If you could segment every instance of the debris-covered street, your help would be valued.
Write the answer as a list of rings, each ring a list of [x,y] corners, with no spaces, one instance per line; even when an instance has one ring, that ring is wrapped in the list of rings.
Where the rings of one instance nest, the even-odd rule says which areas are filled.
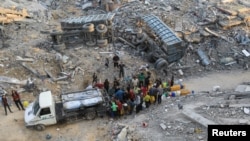
[[[1,89],[0,108],[0,118],[2,119],[0,131],[1,138],[8,141],[46,140],[75,141],[179,141],[207,141],[207,127],[211,124],[225,124],[250,125],[250,74],[249,70],[250,44],[250,0],[95,0],[0,0],[0,85]],[[57,104],[63,94],[78,91],[82,91],[90,87],[94,87],[106,91],[108,98],[104,100],[104,104],[108,103],[106,114],[96,117],[92,120],[83,119],[71,122],[46,126],[40,124],[33,129],[26,128],[25,111],[18,109],[12,97],[12,90],[16,90],[20,95],[21,101],[27,111],[28,105],[37,99],[41,92],[50,91]],[[5,114],[3,95],[5,95],[13,113],[10,113],[8,108]],[[113,102],[117,103],[120,116],[113,111]],[[106,78],[109,82],[109,86],[106,90],[105,83]],[[156,93],[150,92],[150,88],[155,88]],[[151,96],[149,102],[146,97],[147,93]],[[114,63],[117,59],[117,69]],[[123,97],[119,95],[123,90]],[[36,131],[45,127],[43,131]],[[158,102],[160,97],[163,102]],[[96,73],[96,78],[92,75]],[[13,131],[14,135],[10,135]]]

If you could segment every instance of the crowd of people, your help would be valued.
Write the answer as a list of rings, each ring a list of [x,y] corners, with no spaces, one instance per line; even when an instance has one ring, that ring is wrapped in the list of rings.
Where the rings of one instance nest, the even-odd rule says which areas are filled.
[[[110,103],[109,114],[111,118],[115,118],[119,117],[123,115],[131,115],[133,112],[138,113],[142,110],[151,106],[149,105],[161,104],[162,96],[165,93],[169,92],[169,87],[173,85],[174,78],[172,76],[171,80],[167,80],[163,82],[161,78],[159,78],[152,82],[151,75],[150,71],[144,69],[140,70],[128,78],[133,78],[126,81],[121,81],[124,80],[125,65],[120,59],[118,55],[114,55],[113,60],[114,66],[114,71],[119,70],[119,76],[114,78],[112,82],[107,78],[101,85],[97,83],[97,77],[95,72],[93,75],[93,81],[92,85],[95,87],[104,88],[111,98]],[[106,58],[105,65],[107,68],[109,67],[107,59]]]

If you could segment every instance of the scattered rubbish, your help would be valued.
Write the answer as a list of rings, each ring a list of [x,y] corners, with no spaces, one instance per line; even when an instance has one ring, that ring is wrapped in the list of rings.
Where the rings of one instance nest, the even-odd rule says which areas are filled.
[[[148,123],[144,122],[142,123],[142,127],[144,127],[144,128],[148,126]]]
[[[47,134],[46,137],[47,140],[51,139],[53,137],[49,134]]]

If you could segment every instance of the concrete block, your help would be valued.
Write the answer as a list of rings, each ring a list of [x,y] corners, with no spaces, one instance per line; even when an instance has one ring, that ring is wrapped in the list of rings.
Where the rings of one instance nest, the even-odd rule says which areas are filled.
[[[163,123],[161,123],[160,126],[163,130],[166,130],[167,128],[167,126]]]
[[[201,115],[194,112],[194,111],[190,109],[186,109],[182,111],[183,114],[192,120],[198,123],[207,128],[209,124],[210,125],[215,125],[216,123],[208,119],[207,119]]]
[[[185,141],[187,140],[183,137],[166,137],[166,139],[164,140],[169,141]]]

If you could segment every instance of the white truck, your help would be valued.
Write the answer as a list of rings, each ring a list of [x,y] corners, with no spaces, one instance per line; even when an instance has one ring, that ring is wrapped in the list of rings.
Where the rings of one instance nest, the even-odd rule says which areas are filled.
[[[57,103],[50,91],[41,92],[34,102],[30,103],[28,107],[26,108],[24,117],[25,121],[26,127],[31,127],[39,131],[45,130],[45,126],[52,125],[59,123],[63,123],[69,121],[74,121],[82,119],[86,119],[90,120],[95,118],[97,116],[104,116],[109,108],[109,98],[105,91],[101,89],[95,88],[91,88],[80,91],[65,93],[60,95],[60,99]]]

